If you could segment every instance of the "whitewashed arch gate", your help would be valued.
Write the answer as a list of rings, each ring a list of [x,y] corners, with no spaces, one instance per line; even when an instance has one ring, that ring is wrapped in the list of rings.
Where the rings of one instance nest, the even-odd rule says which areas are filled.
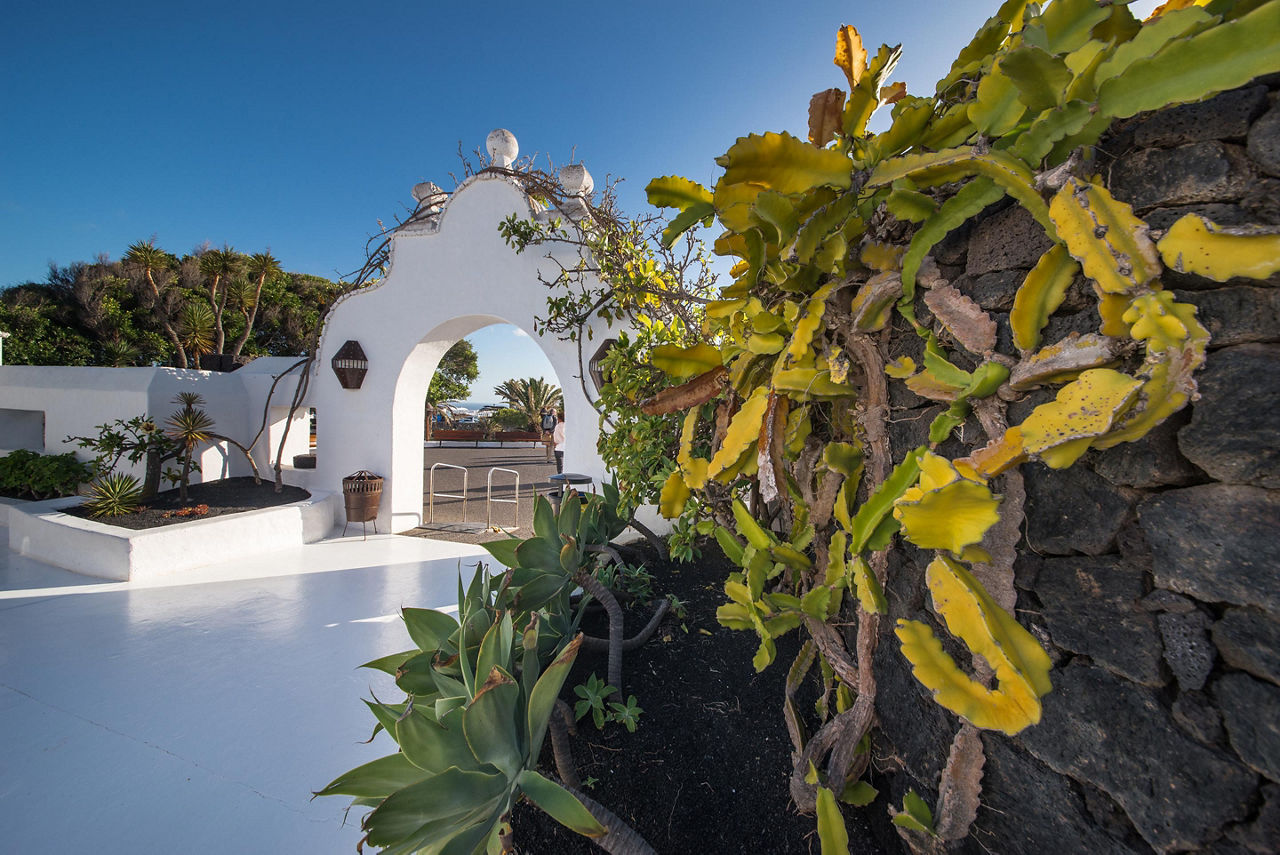
[[[535,334],[532,318],[546,312],[547,289],[540,283],[540,273],[552,279],[557,269],[544,250],[517,254],[501,238],[497,225],[508,216],[537,217],[542,211],[511,178],[483,171],[461,184],[432,221],[404,226],[392,238],[389,272],[378,285],[349,294],[330,312],[323,334],[308,399],[317,411],[317,479],[321,488],[339,490],[342,477],[364,468],[386,478],[377,526],[380,531],[404,531],[422,523],[424,415],[425,390],[442,356],[456,341],[491,323],[511,323],[530,335],[547,356],[564,391],[567,426],[565,470],[585,473],[600,481],[607,475],[597,451],[598,417],[584,391],[577,344]],[[359,342],[369,366],[360,389],[342,389],[330,363],[346,341]],[[571,248],[559,247],[566,265],[576,261]],[[594,319],[596,341],[606,333],[603,322]]]

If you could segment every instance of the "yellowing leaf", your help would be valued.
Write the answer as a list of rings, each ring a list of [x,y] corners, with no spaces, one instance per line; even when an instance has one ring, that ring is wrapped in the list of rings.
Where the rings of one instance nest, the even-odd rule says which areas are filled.
[[[895,632],[900,639],[902,653],[912,664],[914,677],[931,691],[936,702],[966,719],[976,727],[995,730],[1011,735],[1039,722],[1041,712],[1038,700],[1027,683],[1016,679],[998,685],[996,690],[989,689],[962,673],[928,626],[920,621],[899,620]]]
[[[676,469],[670,474],[665,482],[660,494],[659,507],[660,512],[664,518],[673,519],[680,516],[691,493],[682,476],[680,470]]]
[[[867,266],[878,271],[895,271],[900,267],[902,257],[905,251],[905,247],[900,245],[886,244],[873,241],[865,241],[860,253],[860,260]]]
[[[819,186],[827,186],[844,189],[851,185],[852,167],[848,157],[836,150],[822,149],[788,134],[771,132],[763,135],[750,135],[740,139],[716,162],[726,169],[717,187],[715,203],[717,210],[721,209],[721,188],[744,184],[754,185],[789,195],[803,193]]]
[[[1091,439],[1104,435],[1121,415],[1132,405],[1142,382],[1112,369],[1093,369],[1082,373],[1078,379],[1060,389],[1054,401],[1038,406],[1020,426],[1022,445],[1029,452],[1038,456],[1052,468],[1066,468],[1088,449]]]
[[[886,375],[898,379],[904,379],[911,376],[916,370],[916,365],[913,359],[906,356],[902,356],[886,364],[885,369]]]
[[[972,452],[968,460],[977,475],[986,478],[990,478],[1026,460],[1027,454],[1022,442],[1020,425],[1008,428],[999,438],[990,442],[985,446]],[[962,462],[957,460],[957,466]]]
[[[905,491],[894,504],[893,514],[901,523],[905,537],[920,548],[943,549],[958,555],[969,545],[981,542],[986,531],[999,520],[999,501],[985,484],[964,478],[944,457],[926,451],[919,461],[921,474],[918,485]]]
[[[866,560],[860,556],[856,556],[848,564],[851,586],[856,592],[860,604],[864,611],[870,613],[883,614],[887,613],[887,603],[882,588]]]
[[[1237,277],[1264,279],[1280,270],[1280,234],[1274,229],[1235,229],[1220,227],[1199,215],[1187,214],[1174,223],[1157,245],[1165,264],[1180,272],[1195,274],[1221,282]]]
[[[1117,200],[1103,187],[1070,178],[1054,197],[1049,206],[1049,214],[1060,238],[1065,242],[1069,252],[1081,265],[1085,274],[1095,281],[1102,291],[1114,294],[1126,294],[1157,277],[1162,269],[1155,245],[1150,240],[1146,224],[1132,213],[1132,207]]]
[[[856,28],[850,25],[844,25],[837,31],[835,55],[833,61],[845,74],[851,88],[856,88],[867,68],[867,52],[864,47],[861,37]]]
[[[1009,319],[1015,346],[1022,352],[1033,350],[1040,343],[1040,333],[1048,319],[1060,306],[1070,285],[1079,269],[1078,264],[1061,244],[1055,244],[1042,257],[1028,274],[1016,293],[1013,307]]]
[[[692,347],[685,348],[674,345],[661,345],[651,350],[651,363],[670,376],[680,379],[694,377],[721,365],[721,355],[719,349],[709,344],[701,343]]]

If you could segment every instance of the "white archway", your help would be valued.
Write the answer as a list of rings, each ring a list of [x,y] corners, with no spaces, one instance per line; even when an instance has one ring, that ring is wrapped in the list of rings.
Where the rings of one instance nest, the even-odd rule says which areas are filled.
[[[600,481],[607,475],[597,451],[598,417],[584,391],[577,344],[535,334],[532,318],[546,313],[547,290],[540,278],[552,279],[558,269],[537,247],[519,255],[504,243],[497,227],[511,213],[526,219],[543,213],[514,181],[495,173],[482,173],[467,180],[453,194],[433,221],[401,228],[392,239],[390,270],[378,285],[349,294],[330,312],[321,341],[309,398],[317,413],[317,480],[322,488],[340,490],[342,477],[364,468],[385,477],[378,527],[382,531],[405,531],[422,523],[423,396],[444,352],[456,341],[487,325],[510,323],[533,337],[549,360],[563,388],[568,433],[565,456],[565,470],[585,473]],[[330,365],[334,356],[347,340],[359,342],[369,365],[360,389],[343,389]],[[593,320],[596,341],[606,334],[604,322]],[[575,262],[567,248],[557,248],[567,266]]]

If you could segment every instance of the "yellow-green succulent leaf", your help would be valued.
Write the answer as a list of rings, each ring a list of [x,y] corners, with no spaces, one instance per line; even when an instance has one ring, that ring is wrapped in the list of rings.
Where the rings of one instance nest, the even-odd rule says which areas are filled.
[[[662,516],[667,519],[673,519],[679,517],[683,511],[684,507],[691,495],[690,489],[686,483],[680,469],[674,469],[663,484],[659,500],[659,509]]]
[[[1093,115],[1090,104],[1083,100],[1075,100],[1040,113],[1025,132],[1019,135],[1011,150],[1013,154],[1029,164],[1039,165],[1061,140],[1073,138],[1085,129]]]
[[[833,382],[830,378],[830,371],[817,368],[776,369],[771,380],[775,388],[802,402],[814,398],[836,398],[853,397],[857,392],[853,386]]]
[[[1171,41],[1200,31],[1214,22],[1214,16],[1198,6],[1190,6],[1180,9],[1169,11],[1145,23],[1133,38],[1116,46],[1096,70],[1094,79],[1097,86],[1114,77],[1121,75],[1135,62],[1151,57]]]
[[[899,619],[895,632],[901,643],[902,654],[912,663],[914,677],[931,692],[935,701],[980,728],[996,730],[1012,735],[1039,722],[1041,713],[1040,703],[1030,684],[1021,679],[1008,679],[993,690],[985,687],[962,672],[927,625],[921,622]]]
[[[1012,78],[1004,72],[1002,59],[997,61],[991,71],[984,76],[978,86],[977,97],[969,106],[968,116],[979,132],[988,137],[997,138],[1002,137],[1014,129],[1022,119],[1027,109],[1019,97],[1020,91]]]
[[[673,246],[680,236],[699,223],[709,227],[715,215],[714,205],[710,202],[706,202],[687,209],[681,212],[669,222],[660,235],[660,244],[668,249]]]
[[[1073,75],[1063,59],[1035,46],[1025,44],[1008,52],[1000,61],[998,68],[1012,80],[1017,90],[1017,97],[1032,115],[1036,115],[1061,103]]]
[[[780,192],[769,191],[758,195],[753,206],[752,214],[761,225],[768,228],[771,233],[769,242],[780,248],[786,247],[794,238],[799,225],[799,220],[794,201]]]
[[[742,566],[743,562],[744,548],[728,529],[717,525],[713,532],[714,536],[727,558],[735,565]]]
[[[1079,266],[1062,244],[1054,244],[1041,258],[1029,273],[1016,293],[1009,319],[1015,346],[1023,353],[1033,350],[1039,345],[1041,332],[1050,317],[1060,306],[1070,285],[1079,271]]]
[[[1075,50],[1090,40],[1093,29],[1107,19],[1111,13],[1108,7],[1098,5],[1094,0],[1056,0],[1045,7],[1039,18],[1039,22],[1044,28],[1049,53],[1064,54]]]
[[[822,457],[823,464],[827,469],[837,472],[849,479],[856,479],[863,469],[864,461],[864,453],[862,448],[858,443],[832,441],[824,447]]]
[[[889,212],[898,219],[915,223],[921,223],[928,219],[937,209],[937,203],[932,197],[913,189],[899,188],[895,186],[886,201],[886,206]]]
[[[726,169],[719,183],[728,186],[749,184],[790,195],[805,192],[819,186],[849,188],[853,174],[848,158],[839,151],[819,148],[790,134],[770,132],[762,135],[753,134],[739,139],[717,162]]]
[[[729,629],[740,630],[754,630],[754,625],[745,606],[735,603],[720,605],[716,611],[717,622]]]
[[[851,302],[850,307],[855,327],[861,331],[867,332],[881,330],[888,323],[894,304],[902,295],[902,278],[895,272],[883,272],[874,276],[860,287]]]
[[[971,412],[971,407],[965,398],[961,397],[952,403],[949,408],[936,416],[930,425],[928,436],[931,444],[935,445],[942,442],[957,428],[963,424]]]
[[[849,839],[846,826],[834,793],[825,787],[819,787],[816,800],[817,812],[817,827],[821,851],[821,855],[849,855]]]
[[[868,613],[883,614],[887,613],[887,603],[882,588],[866,560],[860,556],[856,556],[848,563],[850,582],[850,587],[855,590],[862,609]]]
[[[920,137],[932,118],[934,105],[932,99],[910,96],[897,102],[892,109],[892,124],[888,130],[876,136],[877,154],[881,158],[895,155],[918,144]]]
[[[688,379],[720,366],[722,358],[720,350],[713,345],[704,342],[691,347],[682,347],[675,345],[660,345],[651,350],[651,361],[654,366],[675,379]]]
[[[962,390],[962,396],[967,399],[982,399],[996,393],[1000,387],[1010,376],[1010,369],[1001,363],[992,360],[982,363],[971,374],[970,383]]]
[[[812,566],[812,561],[803,553],[788,544],[782,543],[769,549],[770,555],[776,562],[780,562],[796,570],[809,570]]]
[[[814,337],[822,325],[826,301],[838,283],[831,283],[818,289],[807,302],[803,311],[798,316],[792,336],[781,361],[788,365],[796,365],[804,363],[807,357],[811,357]]]
[[[905,301],[914,298],[916,274],[925,257],[942,239],[987,207],[1004,196],[1006,191],[988,178],[978,178],[966,184],[954,195],[945,201],[932,216],[927,219],[913,237],[903,261],[901,277]]]
[[[764,388],[757,388],[733,417],[722,441],[721,447],[714,454],[709,464],[707,474],[707,478],[717,478],[727,471],[756,445],[768,405],[768,390]]]
[[[854,555],[860,554],[867,546],[869,540],[881,522],[892,510],[894,501],[916,482],[920,472],[919,461],[926,450],[922,447],[909,452],[857,511],[849,524],[850,549]]]
[[[826,621],[833,589],[825,585],[818,585],[805,594],[801,601],[800,611],[805,615],[821,621]]]
[[[1113,118],[1126,118],[1138,113],[1175,104],[1197,101],[1213,94],[1242,86],[1260,76],[1280,71],[1280,44],[1273,35],[1280,30],[1280,4],[1267,2],[1236,19],[1169,42],[1154,54],[1133,62],[1120,74],[1100,85],[1097,102],[1100,113]]]
[[[1048,675],[1052,665],[1050,658],[1033,636],[993,600],[985,589],[962,564],[940,556],[932,560],[925,573],[936,612],[942,616],[950,633],[962,640],[970,650],[986,660],[1002,682],[1016,678],[1024,680],[1038,698],[1052,690]]]
[[[1070,178],[1054,196],[1049,209],[1057,234],[1065,243],[1070,254],[1080,263],[1085,274],[1107,293],[1126,294],[1158,277],[1162,269],[1155,245],[1151,242],[1146,224],[1133,214],[1130,206],[1117,200],[1102,186]]]
[[[1199,215],[1188,214],[1176,221],[1156,245],[1167,266],[1182,273],[1193,273],[1222,283],[1236,277],[1264,279],[1280,271],[1280,233],[1275,229],[1260,229],[1240,230],[1220,227]]]
[[[701,206],[709,206],[712,202],[712,193],[700,184],[679,176],[665,176],[652,179],[645,189],[649,203],[657,208],[673,207],[682,211]]]
[[[916,365],[913,359],[906,356],[902,356],[886,364],[885,369],[885,373],[890,377],[897,379],[905,379],[915,373],[916,369]]]
[[[1021,443],[1025,451],[1039,456],[1056,469],[1069,464],[1087,449],[1090,441],[1107,433],[1119,417],[1134,403],[1142,382],[1118,371],[1103,368],[1084,371],[1078,379],[1060,389],[1054,401],[1036,407],[1020,426]],[[1051,460],[1044,457],[1047,451],[1063,446],[1067,447]]]
[[[1099,333],[1104,336],[1119,339],[1125,339],[1131,337],[1131,327],[1123,318],[1130,305],[1130,300],[1128,296],[1123,294],[1110,294],[1097,290],[1098,312],[1100,318]]]
[[[776,538],[759,525],[742,502],[738,499],[734,499],[731,506],[739,534],[747,541],[750,546],[758,550],[767,550],[778,543]]]
[[[904,537],[920,548],[945,550],[959,555],[966,546],[981,542],[987,530],[999,520],[999,501],[985,484],[963,478],[944,458],[926,451],[920,460],[921,474],[919,485],[905,491],[894,504],[893,515],[902,525]]]
[[[1081,335],[1073,333],[1063,339],[1023,358],[1011,372],[1010,387],[1018,391],[1024,391],[1046,383],[1074,379],[1083,371],[1106,366],[1116,361],[1121,354],[1123,344],[1119,340],[1092,333]]]

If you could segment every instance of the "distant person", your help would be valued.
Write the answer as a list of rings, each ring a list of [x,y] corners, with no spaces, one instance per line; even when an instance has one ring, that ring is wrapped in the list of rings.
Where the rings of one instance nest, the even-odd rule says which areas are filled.
[[[541,420],[540,425],[542,433],[542,439],[546,452],[546,458],[547,462],[551,462],[551,458],[553,441],[552,434],[556,426],[556,414],[554,410],[550,408],[543,408],[541,411]]]
[[[554,416],[556,420],[553,431],[552,438],[554,445],[554,454],[557,474],[563,474],[563,458],[565,445],[566,427],[563,411],[557,411]]]

